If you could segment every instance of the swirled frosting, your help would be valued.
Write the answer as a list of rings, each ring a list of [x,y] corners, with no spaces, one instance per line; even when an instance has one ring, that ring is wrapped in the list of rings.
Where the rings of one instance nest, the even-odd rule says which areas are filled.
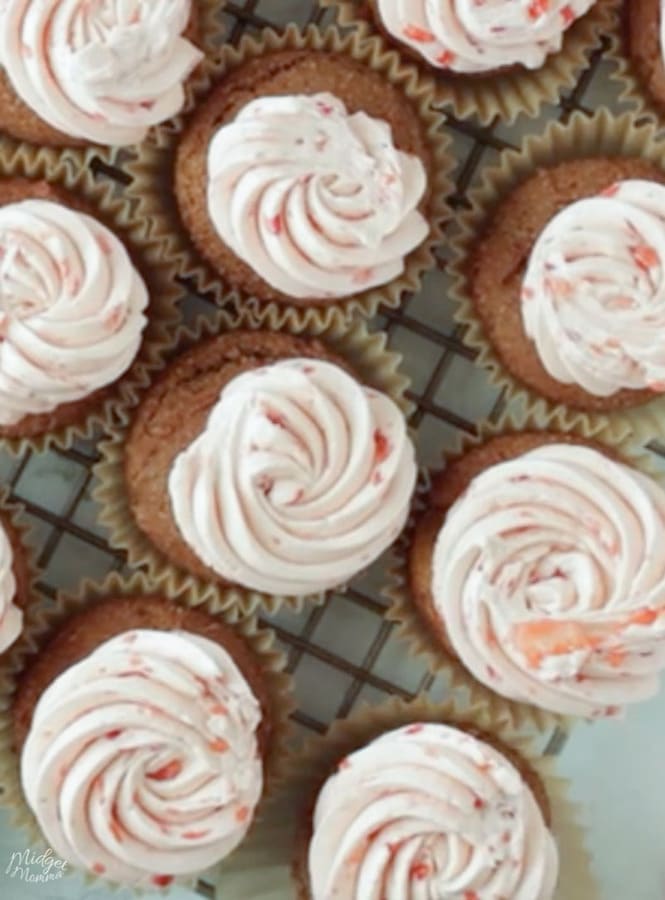
[[[21,609],[14,604],[17,590],[17,585],[13,570],[14,557],[9,537],[0,522],[0,653],[4,652],[17,639],[21,632],[23,623],[23,614]]]
[[[208,148],[208,213],[221,239],[272,287],[289,296],[302,299],[343,297],[390,281],[403,272],[405,257],[425,239],[430,228],[417,208],[426,190],[426,173],[420,158],[395,149],[389,124],[360,112],[349,114],[343,102],[329,94],[263,97],[247,104],[232,121],[218,129]]]
[[[168,480],[174,518],[183,537],[200,559],[225,579],[259,591],[301,595],[339,586],[378,557],[393,541],[405,523],[416,476],[413,446],[409,440],[403,415],[390,397],[365,387],[338,366],[318,360],[289,359],[239,375],[225,387],[200,436],[176,458]]]
[[[50,412],[61,404],[79,400],[116,380],[130,367],[140,346],[148,298],[147,289],[120,240],[96,219],[57,203],[41,200],[28,200],[0,207],[0,425],[13,425],[27,415]]]
[[[644,699],[658,691],[658,675],[665,666],[665,490],[645,475],[586,446],[551,444],[482,471],[449,511],[434,548],[432,587],[435,607],[442,616],[449,639],[466,667],[493,690],[515,700],[529,702],[557,713],[593,717],[618,714],[622,705]]]
[[[192,633],[139,630],[126,632],[101,644],[87,657],[58,676],[40,697],[20,760],[23,790],[45,837],[56,854],[75,865],[122,883],[168,885],[173,876],[200,871],[228,855],[244,839],[262,791],[262,766],[256,733],[261,717],[259,704],[235,663],[220,645]]]
[[[446,725],[417,723],[385,734],[343,760],[336,773],[329,778],[318,797],[313,818],[313,833],[309,848],[309,875],[313,900],[379,900],[425,900],[432,897],[441,900],[551,900],[558,875],[558,857],[555,844],[531,790],[515,767],[498,751],[470,735]]]
[[[183,83],[201,59],[202,53],[182,36],[190,16],[191,0],[42,0],[5,0],[0,6],[0,61],[16,93],[42,120],[70,137],[108,145],[128,145],[143,141],[150,126],[165,121],[180,111],[184,103]]]
[[[655,337],[665,329],[665,186],[653,182],[631,179],[612,185],[599,196],[576,201],[557,214],[538,237],[530,256],[522,290],[522,314],[525,330],[534,343],[543,366],[553,378],[564,383],[575,383],[592,395],[606,397],[626,388],[665,391],[665,346]]]
[[[380,16],[389,33],[424,57],[430,65],[460,73],[480,73],[518,64],[530,69],[541,67],[548,55],[561,49],[564,33],[573,22],[588,11],[596,0],[494,0],[490,2],[475,0],[376,0]]]

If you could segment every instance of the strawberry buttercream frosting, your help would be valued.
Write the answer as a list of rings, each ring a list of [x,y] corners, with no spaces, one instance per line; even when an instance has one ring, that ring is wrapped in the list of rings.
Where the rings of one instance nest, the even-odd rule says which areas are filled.
[[[654,480],[588,446],[550,443],[483,471],[450,509],[436,541],[432,563],[432,596],[455,652],[474,676],[501,695],[558,713],[589,717],[616,716],[624,705],[645,699],[657,692],[665,658],[665,491]]]
[[[481,73],[519,64],[529,69],[540,68],[548,55],[560,50],[566,29],[591,8],[595,0],[487,0],[375,0],[381,20],[390,34],[424,57],[431,66],[461,73]]]
[[[315,806],[308,862],[312,900],[434,900],[551,900],[558,876],[558,852],[534,795],[516,768],[498,750],[467,733],[442,724],[416,723],[383,735],[341,761],[337,771],[326,781]]]
[[[183,35],[190,17],[191,0],[29,0],[4,0],[0,5],[0,63],[17,95],[45,122],[70,137],[107,145],[129,145],[142,141],[151,126],[167,120],[182,109],[185,98],[183,84],[203,56]]]
[[[665,328],[665,185],[642,180],[627,180],[609,186],[602,194],[580,200],[566,207],[552,219],[538,237],[530,256],[522,288],[521,307],[526,334],[532,339],[545,370],[560,383],[575,383],[593,396],[608,397],[623,389],[649,389],[659,393],[665,391],[665,347],[658,337]]]
[[[376,559],[392,543],[405,524],[416,475],[414,452],[401,411],[389,397],[361,384],[342,368],[325,361],[295,358],[282,361],[238,375],[223,390],[202,433],[176,459],[169,475],[169,490],[174,517],[181,534],[200,559],[229,581],[264,592],[303,595],[341,585]]]
[[[0,425],[14,425],[27,415],[50,412],[62,403],[77,401],[118,379],[130,366],[138,351],[146,321],[144,311],[148,303],[147,289],[119,238],[97,220],[53,201],[27,200],[0,207]]]
[[[426,189],[427,176],[420,158],[396,149],[389,124],[360,112],[350,114],[342,101],[329,93],[310,95],[263,97],[246,104],[232,121],[221,126],[210,143],[208,154],[208,212],[218,234],[229,247],[273,288],[295,299],[341,298],[390,281],[403,272],[405,257],[425,240],[430,228],[418,208]]]
[[[256,734],[261,717],[259,704],[236,664],[220,645],[194,634],[176,631],[134,630],[113,637],[56,678],[39,699],[20,759],[23,791],[53,852],[76,866],[123,883],[165,887],[174,877],[199,871],[223,859],[242,841],[250,826],[262,789],[262,766]]]
[[[23,614],[21,609],[15,605],[14,601],[16,597],[17,585],[13,570],[14,557],[10,541],[5,530],[0,522],[0,653],[4,652],[7,648],[11,646],[21,633],[23,622]]]

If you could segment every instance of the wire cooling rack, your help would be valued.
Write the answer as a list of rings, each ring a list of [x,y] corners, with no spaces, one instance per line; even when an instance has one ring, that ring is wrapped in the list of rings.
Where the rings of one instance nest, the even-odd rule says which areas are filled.
[[[390,694],[408,698],[423,691],[436,700],[444,697],[448,688],[445,677],[429,674],[423,662],[411,658],[384,615],[386,601],[379,592],[387,570],[385,556],[343,594],[333,594],[323,606],[309,607],[298,613],[285,609],[264,621],[274,629],[295,679],[298,709],[294,716],[297,730],[303,733],[321,732],[333,718],[347,715],[358,701],[379,702]],[[437,268],[426,276],[422,292],[408,298],[399,311],[388,310],[373,320],[371,327],[387,331],[391,347],[404,355],[403,369],[412,380],[409,396],[416,408],[412,421],[422,465],[437,464],[444,448],[453,446],[460,432],[474,434],[478,422],[497,419],[505,407],[502,395],[490,385],[484,372],[474,364],[474,354],[464,345],[462,329],[454,323],[452,303],[448,299],[446,242],[439,252]],[[44,574],[40,585],[46,596],[54,596],[58,589],[74,588],[83,577],[103,578],[111,570],[127,572],[124,555],[109,547],[104,530],[97,522],[97,508],[91,497],[93,478],[91,470],[98,457],[95,440],[77,443],[70,449],[12,457],[0,449],[0,481],[10,486],[11,498],[21,502],[33,527],[33,539]],[[618,86],[611,81],[612,63],[606,59],[607,41],[593,56],[575,87],[555,106],[545,107],[540,119],[522,119],[509,128],[498,122],[488,127],[449,117],[447,126],[455,159],[454,190],[449,199],[453,212],[467,206],[466,193],[485,165],[494,163],[501,150],[518,146],[526,134],[540,132],[551,118],[565,120],[576,109],[590,111],[604,104],[619,112]],[[321,11],[311,0],[248,0],[227,3],[222,14],[229,41],[237,41],[243,33],[288,23],[329,25],[333,13]],[[185,320],[211,309],[209,299],[191,294],[184,306]],[[658,462],[665,467],[665,447],[655,443],[649,447]],[[545,752],[556,752],[563,736],[553,734]],[[122,178],[112,170],[100,165],[98,177]],[[198,892],[213,897],[212,886],[199,881]]]

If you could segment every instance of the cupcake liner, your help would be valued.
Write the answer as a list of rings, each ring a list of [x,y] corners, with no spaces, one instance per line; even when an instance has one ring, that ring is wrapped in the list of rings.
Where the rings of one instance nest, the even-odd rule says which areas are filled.
[[[169,333],[177,318],[177,302],[182,295],[182,290],[175,281],[175,268],[164,256],[162,243],[148,237],[148,224],[144,217],[134,211],[129,200],[116,195],[112,182],[96,182],[90,165],[97,154],[92,150],[82,152],[68,151],[61,153],[45,148],[38,149],[24,144],[19,145],[0,136],[0,178],[22,177],[35,181],[44,181],[66,190],[89,206],[91,213],[118,236],[130,253],[147,286],[150,296],[148,319],[139,353],[129,370],[115,382],[103,390],[103,396],[93,409],[82,416],[81,421],[33,436],[0,438],[3,446],[12,453],[19,454],[29,449],[40,452],[53,444],[68,449],[76,439],[90,438],[97,429],[107,427],[117,414],[118,407],[128,400],[128,384],[145,384],[159,357],[160,348],[169,341]]]
[[[299,896],[299,900],[310,900],[301,892],[296,891],[292,868],[295,852],[304,835],[305,816],[321,786],[340,760],[385,732],[416,722],[440,722],[464,729],[481,731],[518,755],[541,778],[550,802],[552,819],[551,829],[559,849],[561,877],[554,900],[597,900],[599,894],[590,871],[590,858],[584,843],[584,831],[579,822],[579,809],[568,800],[569,788],[567,782],[557,776],[552,761],[539,755],[534,744],[513,728],[509,720],[482,704],[467,706],[451,701],[442,705],[436,705],[422,697],[410,702],[392,700],[375,707],[361,707],[347,719],[336,721],[325,736],[311,740],[302,751],[289,759],[284,786],[268,806],[253,835],[220,873],[216,894],[217,900],[281,900],[285,897]]]
[[[611,80],[617,83],[620,90],[619,101],[631,105],[640,116],[660,121],[665,113],[665,102],[659,102],[652,93],[642,77],[635,64],[628,46],[627,30],[628,2],[625,2],[616,18],[614,30],[610,35],[610,48],[605,57],[614,63],[615,71],[610,75]]]
[[[34,548],[31,542],[32,526],[25,520],[24,509],[20,503],[10,500],[10,493],[8,487],[0,487],[0,523],[7,532],[14,559],[13,571],[17,582],[17,589],[15,603],[22,609],[24,617],[24,629],[36,592],[36,585],[41,573]],[[7,654],[12,648],[7,648]],[[1,660],[5,654],[0,654]]]
[[[530,407],[539,402],[561,410],[572,422],[581,418],[591,430],[608,422],[632,431],[637,441],[646,443],[665,431],[665,395],[660,395],[645,404],[605,412],[580,410],[542,398],[536,391],[520,381],[507,370],[486,338],[482,324],[476,316],[469,290],[467,271],[468,259],[480,234],[498,206],[515,187],[539,168],[586,157],[633,157],[649,161],[661,167],[665,167],[665,142],[653,124],[639,120],[630,112],[616,117],[604,108],[590,116],[575,111],[567,124],[551,123],[542,135],[527,138],[520,151],[505,151],[496,166],[484,170],[481,183],[469,193],[471,208],[460,215],[451,243],[453,255],[450,269],[452,282],[449,294],[457,305],[455,316],[457,322],[465,327],[464,343],[477,353],[476,363],[487,370],[490,382],[498,389],[505,389],[509,400],[515,400]]]
[[[133,402],[121,410],[119,424],[109,430],[111,437],[99,445],[101,460],[94,469],[99,484],[93,495],[102,508],[99,519],[107,528],[111,546],[125,551],[131,565],[145,567],[152,577],[165,576],[170,590],[192,588],[205,597],[208,591],[217,592],[215,585],[173,565],[138,527],[131,510],[124,482],[124,452],[125,440],[132,416],[132,407],[138,403],[140,390],[133,391]],[[401,356],[386,350],[386,334],[370,333],[362,321],[348,326],[339,320],[325,329],[319,327],[292,327],[288,332],[296,336],[316,338],[324,343],[333,351],[348,361],[359,378],[390,395],[408,418],[413,407],[404,397],[409,381],[398,370]],[[270,310],[266,310],[262,319],[257,320],[248,313],[231,313],[218,310],[212,319],[199,318],[193,328],[179,330],[171,350],[172,355],[180,354],[208,336],[238,329],[274,330],[274,321]],[[323,603],[324,593],[300,597],[270,595],[230,585],[224,592],[224,602],[228,607],[237,605],[249,614],[261,606],[272,614],[284,604],[300,611],[306,603]],[[163,366],[168,364],[164,357]]]
[[[20,758],[12,749],[13,731],[11,713],[13,699],[21,674],[47,643],[50,636],[72,616],[108,598],[159,595],[185,606],[201,609],[232,627],[252,651],[262,670],[269,700],[272,729],[265,765],[266,779],[263,796],[258,810],[275,790],[283,777],[284,751],[290,729],[289,718],[295,707],[292,690],[292,679],[285,672],[285,656],[274,647],[274,634],[258,624],[256,618],[243,616],[239,611],[225,604],[220,594],[204,598],[191,589],[175,590],[165,581],[149,581],[143,573],[134,573],[128,580],[115,573],[110,573],[100,584],[84,579],[75,593],[59,593],[55,602],[32,607],[22,636],[0,662],[0,804],[10,810],[13,826],[22,830],[26,838],[26,845],[43,849],[47,846],[34,816],[25,802],[20,782]],[[185,878],[176,878],[174,885],[195,885],[198,874]],[[88,873],[85,881],[121,886]],[[215,866],[206,873],[217,871]]]
[[[488,705],[495,717],[500,716],[519,729],[530,727],[543,731],[556,724],[566,732],[576,720],[549,712],[536,706],[511,700],[493,692],[474,677],[452,651],[442,646],[432,633],[425,619],[411,599],[409,581],[409,556],[418,521],[429,507],[430,473],[423,470],[408,523],[394,550],[394,561],[388,573],[388,581],[382,593],[391,602],[386,614],[387,619],[398,624],[397,635],[406,642],[412,655],[425,658],[431,671],[447,673],[453,689],[467,687],[473,702]],[[644,449],[636,445],[629,431],[610,423],[590,425],[581,414],[574,419],[541,404],[519,417],[507,411],[495,425],[483,424],[475,437],[457,434],[457,445],[442,453],[442,463],[460,458],[473,448],[499,435],[528,431],[559,432],[603,445],[628,463],[656,480],[665,488],[665,474],[657,469]]]
[[[580,74],[588,65],[591,52],[600,46],[603,36],[612,30],[615,25],[621,0],[598,0],[586,15],[577,20],[565,33],[562,49],[557,53],[550,54],[541,69],[530,70],[515,66],[494,71],[488,74],[463,75],[435,70],[407,46],[394,39],[383,27],[374,8],[374,0],[318,0],[321,7],[334,9],[340,26],[352,27],[363,37],[380,32],[391,45],[399,48],[406,58],[417,61],[418,70],[434,81],[435,101],[461,119],[475,116],[483,126],[490,125],[496,116],[511,125],[522,114],[532,118],[537,116],[544,104],[557,104],[563,91],[573,88]]]
[[[184,83],[185,107],[191,100],[193,87],[199,75],[199,70],[216,57],[224,40],[225,30],[221,17],[225,4],[225,0],[193,0],[196,43],[205,56],[197,68]],[[85,153],[87,148],[109,165],[118,162],[130,147],[124,146],[117,147],[98,144],[84,139],[71,137],[53,129],[53,137],[47,141],[45,135],[40,142],[27,139],[27,134],[22,141],[17,137],[10,135],[12,141],[23,143],[35,148],[42,142],[55,152]],[[148,143],[154,143],[158,129],[169,128],[169,120],[159,126],[152,126],[144,140]]]
[[[267,309],[275,328],[307,327],[325,329],[341,318],[347,319],[357,314],[373,317],[382,305],[392,308],[398,307],[405,293],[418,291],[423,274],[435,265],[434,249],[442,240],[443,226],[449,215],[446,199],[452,189],[451,173],[455,163],[448,151],[450,141],[442,128],[444,117],[432,107],[433,97],[430,81],[419,78],[414,66],[406,66],[395,51],[389,50],[376,38],[363,41],[356,35],[342,35],[335,27],[322,31],[311,25],[303,31],[290,24],[282,33],[267,28],[257,37],[245,35],[237,46],[224,45],[218,61],[202,66],[186,111],[191,110],[195,100],[203,103],[209,90],[228,73],[262,54],[290,50],[328,51],[346,55],[362,63],[399,88],[417,109],[425,128],[433,159],[427,217],[430,224],[430,235],[422,245],[408,255],[403,274],[387,284],[347,298],[306,305],[262,301],[236,288],[227,291],[211,265],[201,257],[182,224],[173,191],[172,174],[179,137],[185,127],[185,115],[175,118],[168,128],[160,129],[155,143],[140,146],[137,158],[124,166],[133,179],[126,192],[137,202],[140,213],[150,219],[152,235],[166,238],[170,258],[177,261],[179,275],[193,284],[198,292],[210,295],[219,304],[228,303],[248,310],[257,318],[262,318]]]

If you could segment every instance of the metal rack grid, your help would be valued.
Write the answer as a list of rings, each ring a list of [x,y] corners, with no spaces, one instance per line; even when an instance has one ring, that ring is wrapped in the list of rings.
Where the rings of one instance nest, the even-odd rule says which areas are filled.
[[[385,599],[379,594],[387,563],[384,557],[343,594],[333,594],[324,606],[309,607],[298,613],[285,609],[264,621],[276,631],[278,641],[288,655],[288,669],[294,674],[298,707],[294,720],[302,733],[321,732],[333,718],[347,714],[358,701],[378,702],[391,693],[406,698],[425,691],[435,700],[446,695],[446,677],[429,673],[422,661],[411,658],[384,617]],[[413,381],[409,396],[417,408],[412,420],[422,464],[436,464],[443,449],[452,445],[459,431],[474,434],[476,421],[497,419],[504,407],[504,398],[489,385],[485,373],[474,365],[474,354],[464,345],[462,331],[453,320],[453,304],[447,300],[446,245],[439,252],[437,268],[426,276],[423,291],[407,299],[400,310],[387,310],[371,324],[388,332],[391,347],[404,355],[403,369]],[[127,571],[123,554],[108,547],[104,530],[97,523],[97,509],[91,498],[93,464],[97,461],[96,441],[77,442],[73,448],[13,457],[0,450],[0,483],[8,484],[12,498],[22,503],[33,528],[33,540],[44,575],[40,586],[48,597],[59,589],[75,587],[82,577],[102,578],[110,571]],[[546,107],[540,119],[522,119],[509,128],[498,122],[488,127],[449,117],[447,124],[456,161],[455,186],[449,201],[453,211],[466,206],[466,194],[484,165],[493,162],[502,150],[519,146],[524,134],[540,132],[550,118],[566,119],[574,109],[591,110],[604,103],[619,112],[618,88],[610,79],[612,64],[604,57],[609,45],[606,41],[593,57],[573,90],[566,94],[557,107]],[[289,23],[326,25],[333,20],[332,13],[319,10],[311,0],[247,0],[227,3],[223,15],[229,40],[237,41],[243,32]],[[185,318],[204,312],[211,304],[205,297],[191,296],[184,307]],[[665,468],[665,447],[654,443],[649,447]],[[211,888],[200,881],[199,892],[211,896]],[[114,177],[113,171],[102,166],[102,177]],[[548,751],[556,753],[556,737]]]

